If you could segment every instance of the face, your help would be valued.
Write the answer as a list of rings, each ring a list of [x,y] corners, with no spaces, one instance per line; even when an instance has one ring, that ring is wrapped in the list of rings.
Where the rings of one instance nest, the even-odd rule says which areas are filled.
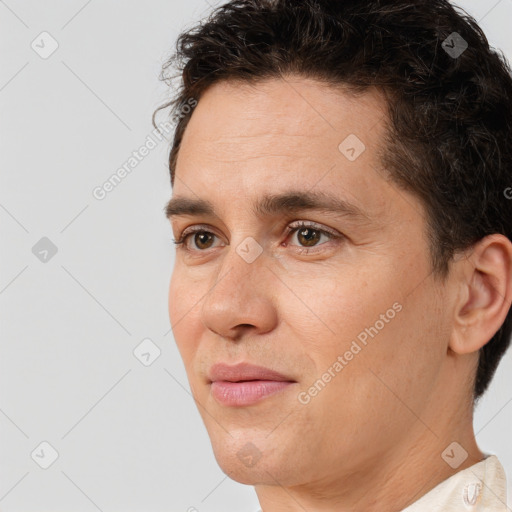
[[[375,92],[356,97],[311,80],[290,76],[285,80],[269,80],[253,86],[222,83],[211,87],[201,99],[186,130],[177,162],[173,199],[184,198],[191,200],[170,210],[174,238],[189,234],[178,248],[169,291],[169,311],[174,337],[186,368],[190,386],[209,435],[218,464],[232,478],[245,484],[294,485],[327,481],[357,468],[374,467],[377,460],[396,450],[422,417],[430,415],[432,396],[446,358],[450,313],[441,285],[432,277],[423,209],[416,198],[391,183],[379,165],[377,153],[384,136],[385,100]],[[213,364],[234,365],[244,362],[270,369],[284,377],[279,382],[264,374],[244,374],[237,379],[221,373],[212,379]],[[197,200],[211,203],[211,211],[189,208]],[[334,209],[314,206],[317,201],[337,201]],[[232,383],[252,376],[253,383]]]

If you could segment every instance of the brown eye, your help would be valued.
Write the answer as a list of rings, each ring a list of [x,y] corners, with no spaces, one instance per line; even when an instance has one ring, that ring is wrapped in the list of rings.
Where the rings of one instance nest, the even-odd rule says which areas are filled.
[[[178,240],[173,240],[180,250],[191,252],[204,252],[208,249],[214,246],[215,239],[218,236],[204,228],[202,228],[198,228],[190,230],[185,230],[180,236]],[[188,239],[192,239],[195,247],[191,247],[193,243]]]
[[[306,249],[310,247],[314,247],[324,245],[324,243],[320,243],[323,236],[328,241],[339,237],[338,236],[325,230],[318,228],[313,225],[300,224],[300,225],[291,228],[290,232],[292,235],[291,240],[295,240],[293,244]]]
[[[196,246],[200,249],[206,249],[210,248],[213,238],[212,234],[205,231],[199,231],[194,234],[194,242]]]
[[[316,245],[320,239],[322,233],[318,230],[308,227],[302,229],[297,232],[297,238],[299,242],[302,245],[309,247]]]
[[[326,250],[332,249],[344,239],[344,235],[330,230],[324,229],[312,223],[305,224],[302,220],[300,223],[289,226],[288,237],[288,244],[301,254],[319,254]]]

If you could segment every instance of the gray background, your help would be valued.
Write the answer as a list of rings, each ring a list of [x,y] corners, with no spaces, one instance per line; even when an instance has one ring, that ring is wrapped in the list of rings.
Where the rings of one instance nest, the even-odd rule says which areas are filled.
[[[173,49],[177,34],[212,10],[206,0],[153,0],[149,2],[98,0],[0,0],[0,35],[2,51],[0,69],[0,227],[2,236],[0,271],[0,440],[0,510],[4,512],[27,511],[188,511],[255,512],[259,506],[253,489],[227,479],[215,462],[207,434],[189,392],[186,375],[173,340],[167,312],[167,293],[174,255],[172,232],[161,210],[171,193],[166,163],[169,141],[160,142],[102,201],[93,197],[93,190],[104,183],[141,146],[152,131],[151,114],[168,96],[167,88],[157,80],[161,64]],[[490,389],[474,415],[477,440],[483,452],[497,454],[512,479],[512,351],[508,351]],[[502,49],[512,60],[512,0],[486,2],[475,0],[458,2],[479,20],[492,45]],[[39,52],[51,50],[50,36],[39,36],[46,30],[60,46],[46,59],[30,47],[34,40]],[[134,354],[134,349],[145,339],[150,352],[144,365]],[[60,455],[46,470],[40,465],[51,462],[51,450],[41,442],[48,442]],[[46,236],[57,250],[53,256],[49,245]]]

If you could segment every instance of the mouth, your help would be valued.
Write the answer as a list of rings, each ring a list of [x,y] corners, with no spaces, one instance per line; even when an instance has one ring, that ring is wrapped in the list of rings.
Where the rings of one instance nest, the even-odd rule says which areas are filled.
[[[222,363],[217,363],[211,368],[208,376],[212,395],[221,405],[226,406],[238,407],[251,405],[257,403],[270,396],[284,391],[297,382],[293,379],[274,370],[267,368],[246,363],[240,363],[232,366]]]

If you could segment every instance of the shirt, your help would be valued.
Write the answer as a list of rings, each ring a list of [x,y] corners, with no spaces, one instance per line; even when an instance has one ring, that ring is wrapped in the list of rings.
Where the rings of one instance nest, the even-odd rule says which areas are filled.
[[[402,510],[403,512],[511,512],[512,508],[507,508],[507,486],[505,472],[497,456],[484,454],[485,459],[453,475],[436,486],[411,505]]]

